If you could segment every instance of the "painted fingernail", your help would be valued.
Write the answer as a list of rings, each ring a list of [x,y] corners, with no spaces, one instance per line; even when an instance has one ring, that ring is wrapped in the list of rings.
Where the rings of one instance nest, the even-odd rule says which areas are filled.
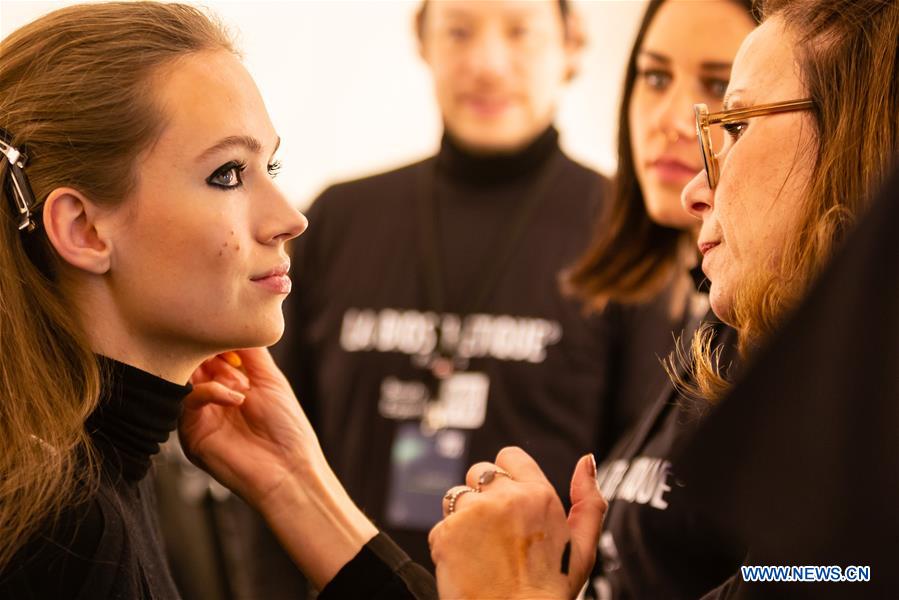
[[[221,356],[227,363],[233,367],[238,368],[242,366],[242,361],[239,355],[232,351],[221,354]]]

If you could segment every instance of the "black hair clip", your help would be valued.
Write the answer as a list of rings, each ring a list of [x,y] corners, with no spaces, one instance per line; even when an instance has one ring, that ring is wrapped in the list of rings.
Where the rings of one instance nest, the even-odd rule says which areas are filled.
[[[14,199],[20,218],[18,225],[19,230],[33,231],[37,225],[31,215],[37,204],[29,182],[24,170],[28,157],[7,141],[12,139],[5,130],[0,129],[0,154],[7,159],[9,166],[4,182],[7,195]]]

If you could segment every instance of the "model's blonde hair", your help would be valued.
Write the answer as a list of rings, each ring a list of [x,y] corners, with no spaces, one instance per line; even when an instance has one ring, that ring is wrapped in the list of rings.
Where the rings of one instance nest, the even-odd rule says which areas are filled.
[[[899,4],[896,0],[769,0],[761,2],[762,14],[767,18],[778,15],[796,36],[800,74],[816,107],[811,113],[815,131],[815,161],[808,188],[802,198],[799,224],[790,235],[777,268],[754,274],[734,292],[732,321],[739,334],[739,353],[745,357],[774,331],[807,291],[811,283],[829,260],[835,247],[883,181],[893,159],[899,150]],[[705,326],[692,338],[693,376],[702,398],[719,399],[729,386],[712,344],[713,329]]]
[[[27,154],[26,172],[39,202],[58,186],[74,187],[98,204],[112,205],[124,199],[135,184],[137,156],[157,138],[165,122],[162,113],[153,103],[152,74],[178,57],[204,50],[235,50],[225,30],[201,12],[186,5],[149,2],[123,2],[71,6],[51,13],[15,31],[0,42],[0,127],[13,137],[7,141]],[[84,499],[95,486],[99,470],[84,422],[98,403],[102,374],[72,307],[61,292],[57,275],[58,259],[41,228],[29,233],[18,231],[13,199],[0,191],[0,459],[0,571],[24,543],[68,507]],[[0,178],[7,178],[8,162],[0,160]]]

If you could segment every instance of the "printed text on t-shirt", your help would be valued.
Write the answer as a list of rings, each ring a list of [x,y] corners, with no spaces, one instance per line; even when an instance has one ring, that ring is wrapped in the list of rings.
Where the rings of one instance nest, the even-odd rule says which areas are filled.
[[[351,308],[344,313],[340,338],[341,347],[348,352],[400,352],[410,355],[427,356],[437,351],[438,339],[443,353],[464,358],[488,357],[500,360],[540,363],[545,360],[547,347],[560,342],[563,329],[558,322],[537,318],[503,315],[473,314],[463,317],[449,313],[441,314],[413,310],[383,309],[379,310]]]

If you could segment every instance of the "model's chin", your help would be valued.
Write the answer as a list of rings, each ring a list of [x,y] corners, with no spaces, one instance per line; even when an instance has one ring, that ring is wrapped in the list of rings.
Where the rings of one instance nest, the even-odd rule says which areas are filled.
[[[279,304],[278,308],[259,312],[253,319],[246,319],[232,329],[233,334],[229,347],[242,348],[267,347],[273,345],[279,341],[283,335],[285,327],[283,315]]]
[[[273,345],[281,339],[284,333],[285,325],[283,314],[279,306],[277,311],[259,327],[259,342],[256,346],[265,347]]]

